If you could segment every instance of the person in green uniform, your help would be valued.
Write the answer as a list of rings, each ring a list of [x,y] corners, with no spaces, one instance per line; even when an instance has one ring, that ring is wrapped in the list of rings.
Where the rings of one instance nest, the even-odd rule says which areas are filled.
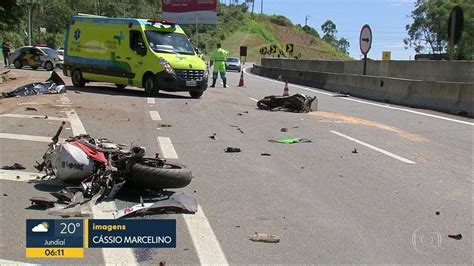
[[[214,65],[213,72],[213,77],[212,75],[213,81],[211,87],[215,87],[216,81],[218,77],[218,72],[220,72],[221,80],[222,78],[224,88],[226,88],[227,87],[226,82],[226,75],[225,62],[229,54],[228,51],[225,50],[221,48],[221,44],[217,42],[217,49],[212,52],[211,59],[211,66]]]

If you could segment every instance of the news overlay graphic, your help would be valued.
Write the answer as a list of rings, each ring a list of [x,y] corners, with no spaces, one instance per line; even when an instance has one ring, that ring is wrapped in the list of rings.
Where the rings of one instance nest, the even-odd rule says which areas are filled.
[[[91,248],[176,248],[176,220],[89,220],[89,226],[88,247]]]
[[[217,0],[162,0],[162,15],[165,20],[178,21],[179,24],[217,24]]]
[[[67,219],[28,219],[26,222],[26,258],[84,258],[84,248],[176,248],[176,220],[107,220],[83,219],[85,220]]]
[[[45,220],[33,219],[28,219],[26,222],[26,258],[83,258],[84,254],[83,250],[84,242],[84,220],[67,220],[65,219],[61,220],[43,219]]]

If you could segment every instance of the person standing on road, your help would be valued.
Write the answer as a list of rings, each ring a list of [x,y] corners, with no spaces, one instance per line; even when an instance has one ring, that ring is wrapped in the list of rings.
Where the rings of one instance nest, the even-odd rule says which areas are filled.
[[[10,67],[10,58],[9,58],[11,50],[11,46],[9,42],[8,43],[8,39],[4,38],[2,44],[2,51],[4,59],[4,66],[6,67]]]
[[[213,82],[211,86],[211,87],[215,87],[216,82],[218,77],[218,72],[220,73],[221,79],[222,79],[224,88],[226,88],[227,87],[226,82],[226,73],[225,62],[227,58],[229,53],[225,50],[221,48],[221,44],[217,42],[217,49],[212,52],[211,57],[211,64],[209,65],[213,66],[214,64],[213,71]]]

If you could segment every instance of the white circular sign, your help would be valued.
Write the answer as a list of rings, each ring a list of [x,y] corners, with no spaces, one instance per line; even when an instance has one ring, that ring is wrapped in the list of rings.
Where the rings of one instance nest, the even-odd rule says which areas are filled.
[[[372,32],[369,25],[365,24],[362,28],[360,34],[360,38],[359,43],[360,41],[360,48],[361,52],[363,55],[367,55],[371,47],[372,41]]]

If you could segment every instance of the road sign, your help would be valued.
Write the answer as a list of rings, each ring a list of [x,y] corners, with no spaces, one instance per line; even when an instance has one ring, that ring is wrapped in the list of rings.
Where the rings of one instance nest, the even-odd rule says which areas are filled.
[[[240,56],[242,57],[246,57],[247,55],[247,46],[240,46]]]
[[[463,28],[464,20],[463,12],[460,6],[456,6],[451,10],[449,18],[448,27],[448,40],[452,40],[453,44],[453,45],[457,45],[461,37]]]
[[[294,45],[290,43],[289,43],[287,44],[286,45],[286,52],[289,53],[293,53]]]
[[[372,33],[371,29],[369,25],[365,24],[362,28],[360,34],[360,41],[359,39],[360,45],[360,50],[363,55],[367,55],[370,49],[371,49],[372,39]]]
[[[383,51],[382,54],[382,60],[387,61],[391,60],[391,52],[389,51]]]
[[[270,52],[271,54],[275,54],[277,51],[277,46],[276,45],[272,45],[271,47],[270,45]]]
[[[268,51],[267,47],[262,47],[260,50],[260,54],[263,55],[267,54],[268,53],[267,49]]]

